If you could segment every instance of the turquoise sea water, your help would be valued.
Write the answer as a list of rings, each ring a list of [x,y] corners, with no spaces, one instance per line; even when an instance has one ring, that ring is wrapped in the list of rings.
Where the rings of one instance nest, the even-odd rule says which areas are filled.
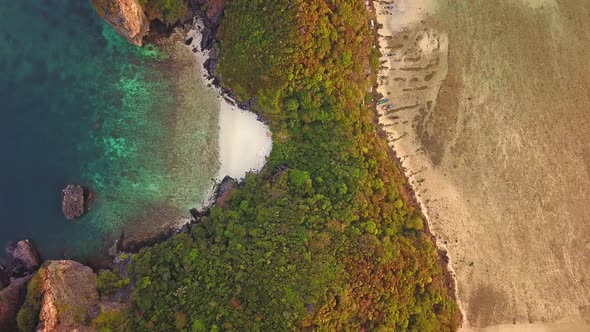
[[[136,48],[129,44],[97,16],[89,1],[37,0],[0,1],[0,149],[2,157],[0,167],[0,243],[26,238],[32,239],[45,259],[67,257],[82,259],[98,254],[123,231],[136,232],[170,223],[188,214],[188,209],[197,206],[211,186],[218,169],[218,116],[219,105],[213,92],[203,87],[192,53],[182,46]],[[61,189],[68,183],[82,184],[95,193],[95,198],[85,216],[73,222],[65,220],[61,212]]]

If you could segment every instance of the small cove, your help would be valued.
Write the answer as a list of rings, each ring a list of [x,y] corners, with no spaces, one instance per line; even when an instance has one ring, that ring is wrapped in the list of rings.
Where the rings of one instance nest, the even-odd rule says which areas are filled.
[[[0,176],[0,243],[26,238],[32,239],[45,259],[66,258],[86,260],[99,254],[126,229],[167,228],[189,216],[188,210],[206,203],[216,178],[220,178],[220,108],[222,104],[217,93],[204,85],[198,63],[189,49],[180,42],[172,42],[163,49],[149,45],[142,49],[130,45],[96,15],[89,1],[73,2],[50,1],[41,4],[29,0],[5,5],[0,17],[0,32],[6,42],[0,48],[0,92],[3,120],[0,125],[3,160]],[[61,189],[68,183],[79,183],[96,193],[87,215],[73,222],[66,221],[61,212]]]

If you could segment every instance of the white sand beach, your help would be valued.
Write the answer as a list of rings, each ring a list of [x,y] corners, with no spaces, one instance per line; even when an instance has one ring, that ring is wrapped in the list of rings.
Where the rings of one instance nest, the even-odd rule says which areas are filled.
[[[229,101],[217,87],[211,86],[219,94],[220,112],[219,122],[220,132],[219,141],[220,163],[221,163],[217,181],[221,181],[225,175],[240,180],[250,171],[259,171],[264,165],[272,149],[272,141],[271,134],[267,126],[258,120],[254,113],[240,109]],[[200,46],[201,40],[200,28],[203,24],[196,21],[193,29],[188,32],[187,38],[192,38],[192,42],[187,46],[192,50],[198,50],[195,54],[201,68],[204,82],[212,83],[203,66],[208,57],[208,51],[202,51]]]
[[[193,104],[194,100],[186,100],[186,107],[207,107],[207,111],[219,110],[218,123],[212,123],[211,126],[216,126],[219,131],[217,150],[215,151],[215,142],[208,142],[203,152],[203,157],[212,158],[218,158],[219,170],[215,178],[210,179],[210,187],[200,198],[186,207],[186,216],[178,217],[176,209],[167,215],[165,209],[160,209],[151,213],[158,214],[160,219],[166,221],[154,226],[139,222],[134,227],[142,231],[130,231],[126,236],[126,242],[142,241],[146,238],[166,233],[171,229],[180,229],[190,221],[188,210],[194,208],[201,210],[210,206],[214,203],[216,186],[225,176],[229,176],[239,181],[249,172],[256,172],[262,169],[272,149],[271,133],[265,124],[259,121],[254,113],[242,110],[228,101],[220,90],[211,84],[212,80],[208,77],[203,65],[208,57],[208,52],[200,51],[201,34],[199,30],[199,22],[195,22],[194,29],[187,32],[177,31],[168,41],[180,49],[175,50],[177,57],[185,57],[189,53],[194,55],[195,62],[188,67],[200,70],[203,82],[217,97],[204,103]],[[183,82],[189,82],[189,86],[182,86],[182,89],[202,88],[200,83],[196,87],[190,86],[190,79],[196,79],[187,72],[188,77]],[[179,131],[192,131],[191,127],[182,127]],[[185,41],[189,38],[193,38],[189,45],[185,45]],[[194,174],[183,174],[183,176],[194,176]],[[189,92],[186,96],[193,96]]]
[[[263,167],[272,148],[272,142],[270,132],[266,126],[258,120],[254,113],[242,110],[224,101],[223,100],[220,112],[220,152],[221,170],[220,168],[218,179],[222,179],[225,175],[238,179],[243,178],[248,171],[258,171]]]

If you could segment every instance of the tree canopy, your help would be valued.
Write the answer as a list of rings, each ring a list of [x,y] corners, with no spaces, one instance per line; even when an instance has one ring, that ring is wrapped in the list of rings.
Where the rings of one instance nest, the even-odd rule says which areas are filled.
[[[172,331],[270,331],[303,330],[333,331],[364,330],[453,331],[460,325],[460,313],[445,282],[442,265],[430,235],[426,234],[420,212],[410,205],[405,180],[391,157],[387,144],[377,133],[372,123],[373,109],[365,101],[375,77],[372,64],[374,53],[364,1],[336,0],[229,0],[219,32],[219,62],[216,70],[224,86],[233,90],[241,100],[255,100],[254,111],[269,121],[273,136],[273,151],[261,173],[248,175],[224,208],[212,208],[210,216],[202,218],[189,234],[181,234],[153,247],[145,248],[133,258],[132,277],[134,284],[134,325],[137,330]]]

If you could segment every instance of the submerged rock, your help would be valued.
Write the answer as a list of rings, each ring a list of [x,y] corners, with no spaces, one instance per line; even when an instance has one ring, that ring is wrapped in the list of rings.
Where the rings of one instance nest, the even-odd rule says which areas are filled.
[[[25,300],[26,292],[26,286],[32,277],[32,275],[25,277],[16,279],[6,288],[0,290],[0,331],[17,331],[16,322],[16,317],[19,310]]]
[[[12,266],[12,275],[26,275],[36,271],[40,264],[40,260],[37,252],[29,240],[21,240],[15,244],[8,246],[7,251],[13,259]]]
[[[91,329],[83,324],[93,318],[98,306],[99,297],[97,289],[97,278],[91,268],[74,261],[65,260],[47,261],[40,270],[36,278],[40,278],[41,306],[39,314],[39,323],[37,327],[37,332],[62,331],[90,331]]]
[[[92,0],[98,14],[107,22],[114,27],[116,31],[130,42],[138,46],[142,46],[144,37],[149,33],[149,21],[145,14],[143,9],[138,0]]]
[[[81,186],[77,185],[73,185],[69,184],[62,192],[62,210],[66,218],[72,221],[74,218],[82,216],[84,212],[84,190]]]

